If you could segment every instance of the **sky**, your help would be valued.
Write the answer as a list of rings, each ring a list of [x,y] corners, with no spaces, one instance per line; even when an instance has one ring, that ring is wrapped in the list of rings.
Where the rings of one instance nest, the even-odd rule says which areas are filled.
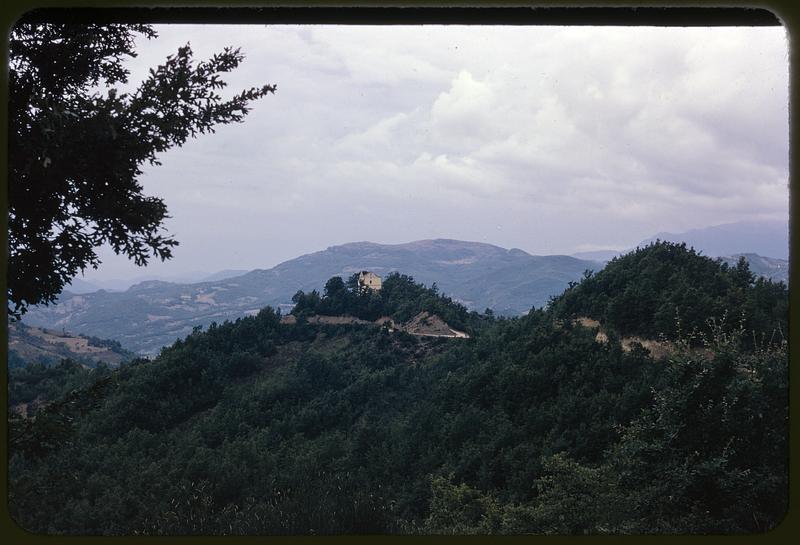
[[[180,242],[171,260],[142,269],[104,249],[99,271],[87,271],[83,280],[183,275],[197,271],[267,268],[303,254],[358,240],[392,244],[434,238],[480,241],[541,255],[628,248],[660,231],[676,232],[742,220],[788,220],[788,47],[784,27],[725,28],[474,26],[157,25],[158,39],[137,41],[138,57],[127,63],[134,84],[188,41],[198,61],[228,46],[241,47],[245,61],[225,78],[228,93],[272,83],[278,91],[255,102],[243,123],[224,126],[159,155],[163,165],[146,168],[141,180],[145,194],[163,198],[170,210],[166,230]]]

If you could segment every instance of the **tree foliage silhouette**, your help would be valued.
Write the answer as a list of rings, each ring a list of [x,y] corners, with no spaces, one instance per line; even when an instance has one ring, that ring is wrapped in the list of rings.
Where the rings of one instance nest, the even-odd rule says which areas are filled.
[[[123,61],[136,56],[134,39],[138,35],[150,39],[158,36],[152,26],[137,24],[57,24],[23,19],[11,31],[9,66],[9,163],[8,314],[19,319],[29,305],[53,302],[64,287],[79,271],[100,265],[96,249],[106,243],[142,267],[152,258],[169,259],[177,242],[162,229],[168,210],[162,199],[145,195],[138,179],[145,164],[159,165],[158,154],[184,143],[190,137],[213,131],[216,125],[243,121],[251,102],[277,90],[275,85],[249,88],[225,100],[218,93],[226,84],[219,75],[234,70],[244,58],[239,49],[226,48],[208,60],[195,63],[188,43],[149,74],[134,91],[126,92],[116,88],[128,83],[129,72]]]

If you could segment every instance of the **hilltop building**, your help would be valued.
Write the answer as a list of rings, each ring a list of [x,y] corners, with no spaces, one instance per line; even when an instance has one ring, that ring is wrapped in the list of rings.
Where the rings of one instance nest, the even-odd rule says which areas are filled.
[[[358,282],[359,288],[366,288],[378,291],[382,288],[382,282],[381,277],[369,271],[360,271],[358,278]]]

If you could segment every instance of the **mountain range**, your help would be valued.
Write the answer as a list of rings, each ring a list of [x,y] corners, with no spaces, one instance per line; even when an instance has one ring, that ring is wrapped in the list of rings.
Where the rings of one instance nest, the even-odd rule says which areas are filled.
[[[229,270],[206,276],[203,282],[173,282],[149,280],[136,284],[123,291],[64,291],[55,306],[32,308],[23,319],[27,324],[116,340],[127,349],[153,356],[163,347],[188,334],[195,328],[254,314],[267,305],[287,311],[291,308],[291,297],[298,291],[321,290],[326,280],[333,276],[347,277],[362,270],[369,270],[383,276],[395,271],[412,276],[417,281],[430,286],[435,283],[441,292],[475,311],[491,309],[498,315],[515,316],[546,305],[550,297],[559,294],[572,282],[579,280],[585,271],[602,269],[609,260],[622,252],[601,250],[568,256],[559,255],[535,256],[518,249],[507,249],[488,244],[447,239],[434,239],[393,245],[357,242],[334,246],[287,261],[269,269],[257,269],[247,272]],[[763,257],[772,253],[788,257],[788,228],[782,222],[741,222],[680,233],[661,233],[641,242],[641,248],[657,239],[684,242],[709,256],[718,256],[731,265],[744,255],[755,274],[788,284],[788,260],[778,257]]]
[[[362,270],[370,270],[383,277],[394,270],[412,276],[416,281],[429,285],[436,283],[439,290],[472,310],[482,311],[488,307],[500,315],[518,315],[545,305],[550,297],[559,293],[572,281],[578,280],[587,269],[598,269],[598,263],[566,256],[534,256],[518,249],[506,249],[488,244],[444,239],[436,239],[393,245],[359,242],[335,246],[284,262],[271,269],[257,269],[236,277],[209,282],[181,284],[153,280],[140,283],[123,292],[101,291],[79,294],[63,291],[56,305],[31,309],[23,320],[30,325],[60,329],[117,340],[126,348],[145,354],[155,354],[162,347],[190,333],[195,327],[254,314],[266,305],[289,310],[294,292],[320,290],[328,278],[339,275],[345,278]]]

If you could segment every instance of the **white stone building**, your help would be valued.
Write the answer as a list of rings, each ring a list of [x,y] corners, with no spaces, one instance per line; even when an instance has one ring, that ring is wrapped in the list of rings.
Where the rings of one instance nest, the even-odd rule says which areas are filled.
[[[381,277],[369,271],[360,271],[358,278],[358,284],[360,288],[366,288],[378,291],[382,288],[382,282]]]

